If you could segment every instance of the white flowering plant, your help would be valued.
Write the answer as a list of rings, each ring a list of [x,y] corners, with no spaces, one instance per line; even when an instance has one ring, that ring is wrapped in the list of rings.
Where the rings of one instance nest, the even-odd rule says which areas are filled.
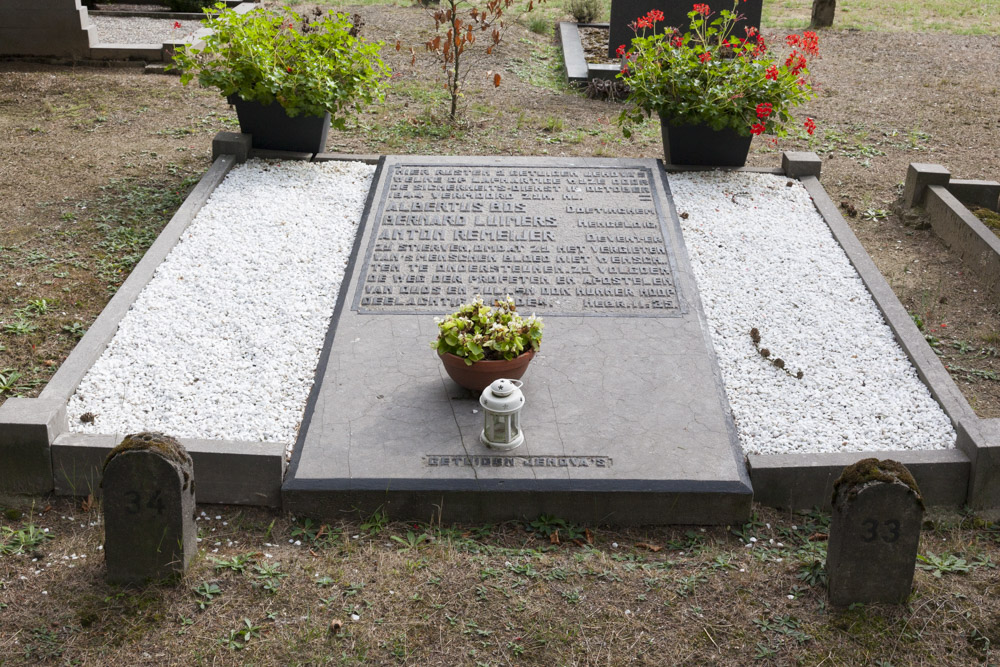
[[[440,354],[451,354],[463,358],[468,366],[480,360],[511,360],[530,350],[538,350],[541,342],[543,325],[542,319],[534,315],[523,317],[516,312],[516,304],[511,296],[495,301],[488,306],[478,294],[473,301],[460,306],[458,310],[443,318],[435,318],[439,331],[438,337],[430,345]]]

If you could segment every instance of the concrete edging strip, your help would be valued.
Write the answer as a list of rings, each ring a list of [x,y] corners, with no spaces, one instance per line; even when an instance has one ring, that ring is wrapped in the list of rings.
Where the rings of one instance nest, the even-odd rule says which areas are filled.
[[[198,503],[239,504],[276,507],[281,505],[281,485],[285,464],[285,447],[283,443],[261,442],[247,442],[178,438],[193,459],[196,485],[196,499]],[[52,444],[52,465],[55,494],[60,495],[99,495],[100,478],[106,455],[125,435],[98,435],[74,433],[63,433]]]
[[[140,293],[153,276],[160,264],[173,248],[183,233],[236,162],[232,156],[224,155],[215,160],[139,262],[65,361],[40,394],[38,398],[68,401],[86,373],[101,354],[116,333],[119,323]]]
[[[1000,296],[1000,238],[982,223],[946,186],[931,185],[927,187],[924,203],[934,233],[959,255],[965,265],[982,279],[990,293]]]
[[[986,482],[992,474],[986,467],[991,457],[984,457],[977,463],[979,450],[987,446],[978,418],[939,359],[933,352],[855,235],[832,202],[816,176],[805,176],[800,179],[812,198],[816,207],[862,280],[889,326],[923,382],[951,420],[958,434],[955,450],[912,452],[862,452],[839,454],[793,454],[769,456],[748,455],[756,501],[799,509],[829,505],[828,490],[821,476],[828,475],[833,466],[844,466],[866,457],[891,458],[927,468],[920,473],[930,487],[929,502],[933,504],[995,504],[985,498]]]

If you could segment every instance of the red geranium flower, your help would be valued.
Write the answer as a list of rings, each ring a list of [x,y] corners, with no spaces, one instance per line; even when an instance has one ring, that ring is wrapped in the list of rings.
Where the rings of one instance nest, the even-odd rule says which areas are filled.
[[[711,12],[709,5],[699,3],[701,4],[693,4],[693,10],[699,14],[703,16],[708,16]]]
[[[808,134],[811,135],[814,133],[816,126],[815,121],[811,117],[807,117],[804,123],[804,126]]]
[[[174,29],[177,29],[182,27],[182,25],[180,22],[176,21],[174,21],[173,26]]]
[[[773,109],[772,104],[768,103],[759,103],[756,107],[756,114],[759,119],[765,119],[769,117],[772,113]]]
[[[702,63],[703,63],[707,62],[711,60],[711,54],[708,52],[704,52],[698,55],[699,59]]]
[[[756,123],[751,126],[751,134],[756,136],[763,134],[766,129],[764,123]]]

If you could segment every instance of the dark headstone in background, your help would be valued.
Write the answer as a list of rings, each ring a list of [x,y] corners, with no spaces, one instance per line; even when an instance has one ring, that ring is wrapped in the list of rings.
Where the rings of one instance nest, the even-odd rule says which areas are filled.
[[[692,10],[695,0],[612,0],[610,15],[609,57],[615,57],[615,52],[619,45],[625,44],[627,49],[636,33],[628,25],[651,10],[658,9],[665,14],[665,22],[657,24],[658,31],[670,27],[676,28],[683,33],[689,30],[690,20],[687,15]],[[754,27],[759,29],[760,25],[763,0],[749,0],[739,3],[738,10],[746,19],[737,23],[732,34],[737,37],[745,37],[744,27]],[[729,0],[705,0],[712,12],[710,20],[717,19],[721,10],[733,11],[733,3]]]
[[[868,458],[847,467],[835,483],[827,559],[828,590],[831,603],[840,606],[871,602],[904,603],[911,591],[924,508],[922,499],[916,483],[905,466],[895,461]]]
[[[173,578],[183,573],[196,549],[196,530],[193,516],[195,507],[193,462],[183,447],[176,439],[159,433],[143,433],[128,435],[107,457],[102,479],[107,577],[111,583],[140,584],[147,581]]]

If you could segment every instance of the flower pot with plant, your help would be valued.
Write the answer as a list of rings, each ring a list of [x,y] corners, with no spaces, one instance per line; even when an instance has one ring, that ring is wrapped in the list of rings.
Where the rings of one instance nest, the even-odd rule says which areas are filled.
[[[631,128],[655,112],[660,117],[666,163],[718,166],[743,166],[753,137],[766,132],[785,137],[792,118],[792,109],[813,96],[807,60],[818,54],[818,37],[811,31],[786,36],[789,51],[784,57],[772,54],[759,31],[747,26],[744,38],[731,34],[740,17],[736,0],[732,11],[723,10],[715,20],[707,4],[695,4],[689,13],[690,29],[684,35],[674,30],[655,32],[656,23],[664,20],[663,12],[652,10],[635,22],[631,48],[621,44],[616,51],[624,62],[618,77],[629,85],[628,107],[618,117],[624,136],[631,137]],[[809,117],[803,123],[805,131],[812,135],[816,123]]]
[[[204,48],[186,47],[175,54],[173,67],[182,71],[181,80],[186,86],[195,76],[202,86],[216,88],[236,106],[242,131],[252,135],[253,147],[318,153],[323,150],[329,126],[344,130],[350,112],[361,112],[365,106],[383,100],[382,81],[390,74],[379,53],[382,44],[368,42],[358,36],[360,19],[344,14],[315,12],[315,20],[307,20],[289,8],[279,11],[261,7],[242,14],[219,3],[201,23],[213,32],[204,38]]]
[[[460,386],[475,391],[481,391],[499,378],[520,379],[539,348],[542,336],[543,321],[534,315],[523,317],[517,313],[514,301],[511,297],[495,301],[488,306],[478,294],[472,302],[461,305],[458,310],[444,318],[435,318],[439,331],[438,337],[430,344],[436,350],[449,376]]]

